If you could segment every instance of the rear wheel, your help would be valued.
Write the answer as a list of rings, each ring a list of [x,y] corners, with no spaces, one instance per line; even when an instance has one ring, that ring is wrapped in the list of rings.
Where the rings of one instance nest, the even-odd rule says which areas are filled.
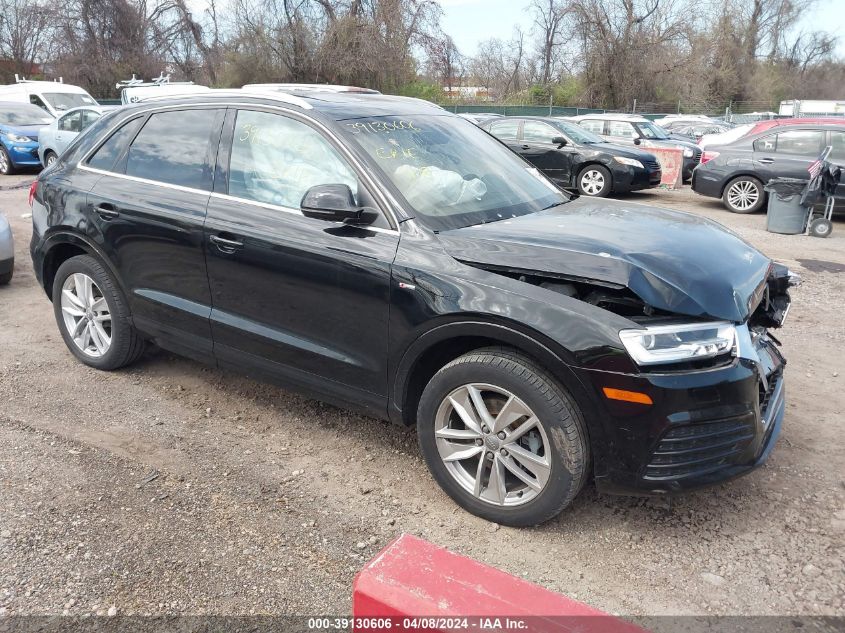
[[[726,207],[731,211],[735,213],[747,214],[756,212],[762,207],[765,201],[765,197],[762,184],[758,179],[748,176],[741,176],[729,182],[723,193],[723,201]]]
[[[587,436],[579,409],[565,389],[531,360],[506,348],[484,348],[461,356],[438,371],[423,391],[418,411],[418,438],[425,461],[440,486],[464,509],[487,520],[514,526],[536,525],[553,517],[570,504],[582,487],[587,475],[588,453]]]
[[[5,147],[0,146],[0,174],[5,175],[10,175],[15,173],[15,168]]]
[[[577,185],[579,192],[583,195],[593,197],[605,197],[611,192],[612,182],[610,172],[604,167],[600,165],[589,165],[582,170],[578,176]]]
[[[89,255],[81,255],[69,259],[60,266],[55,276],[52,293],[55,316],[62,336],[69,350],[83,363],[102,370],[113,370],[134,362],[143,352],[144,342],[131,323],[127,304],[115,281],[99,260]]]

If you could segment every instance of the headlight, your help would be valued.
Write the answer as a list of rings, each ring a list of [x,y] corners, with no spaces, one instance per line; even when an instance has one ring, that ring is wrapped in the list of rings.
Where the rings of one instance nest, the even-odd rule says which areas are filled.
[[[619,156],[613,156],[613,159],[621,164],[639,168],[644,168],[643,164],[639,161],[635,159]]]
[[[736,340],[736,330],[734,324],[727,322],[700,323],[653,326],[635,330],[623,330],[618,334],[628,353],[638,365],[650,365],[710,358],[733,351]]]
[[[15,134],[9,133],[5,133],[6,138],[10,141],[14,143],[24,143],[29,142],[32,140],[25,136],[20,136]]]
[[[694,156],[694,151],[690,148],[684,148],[683,152],[683,156],[687,158],[690,158]]]

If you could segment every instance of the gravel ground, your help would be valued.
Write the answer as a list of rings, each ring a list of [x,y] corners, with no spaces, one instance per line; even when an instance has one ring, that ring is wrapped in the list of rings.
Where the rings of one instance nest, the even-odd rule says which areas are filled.
[[[838,221],[829,240],[766,234],[764,215],[736,216],[686,190],[630,194],[625,201],[677,208],[717,219],[803,275],[786,328],[780,334],[788,361],[788,409],[780,442],[766,466],[730,484],[678,498],[671,507],[663,500],[602,496],[589,485],[568,511],[542,527],[522,530],[496,527],[457,509],[430,478],[417,451],[414,433],[159,351],[132,367],[115,373],[101,373],[77,363],[61,342],[47,298],[36,283],[27,252],[31,231],[25,189],[6,189],[33,177],[5,177],[0,190],[0,209],[11,221],[16,240],[17,266],[12,284],[0,292],[0,614],[301,614],[348,613],[353,575],[380,548],[403,531],[414,534],[610,612],[626,614],[845,615],[845,443],[843,436],[845,332],[841,312],[845,295],[845,223]]]

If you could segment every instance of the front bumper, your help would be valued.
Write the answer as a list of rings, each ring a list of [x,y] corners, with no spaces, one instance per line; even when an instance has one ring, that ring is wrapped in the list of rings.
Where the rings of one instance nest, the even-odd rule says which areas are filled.
[[[618,374],[585,370],[585,377],[601,395],[603,386],[649,394],[653,402],[652,406],[605,400],[606,414],[593,447],[597,488],[602,492],[645,495],[677,493],[723,482],[750,472],[766,460],[776,442],[785,410],[784,359],[769,338],[761,335],[748,350],[721,368],[668,373]]]
[[[619,166],[612,169],[613,187],[613,191],[617,193],[624,192],[635,191],[659,186],[662,177],[662,173],[658,166],[653,169],[640,168],[629,166]]]
[[[14,166],[40,166],[41,164],[38,154],[38,142],[22,142],[20,143],[3,141],[10,159]]]

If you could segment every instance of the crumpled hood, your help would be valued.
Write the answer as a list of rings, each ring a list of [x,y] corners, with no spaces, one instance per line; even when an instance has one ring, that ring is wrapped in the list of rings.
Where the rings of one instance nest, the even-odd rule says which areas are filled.
[[[747,318],[757,290],[766,280],[772,262],[740,237],[715,222],[695,215],[618,201],[581,198],[551,210],[502,221],[440,232],[439,236],[447,252],[458,260],[508,270],[544,273],[575,280],[590,280],[616,287],[627,287],[649,305],[662,310],[698,317],[708,317],[740,322]]]

